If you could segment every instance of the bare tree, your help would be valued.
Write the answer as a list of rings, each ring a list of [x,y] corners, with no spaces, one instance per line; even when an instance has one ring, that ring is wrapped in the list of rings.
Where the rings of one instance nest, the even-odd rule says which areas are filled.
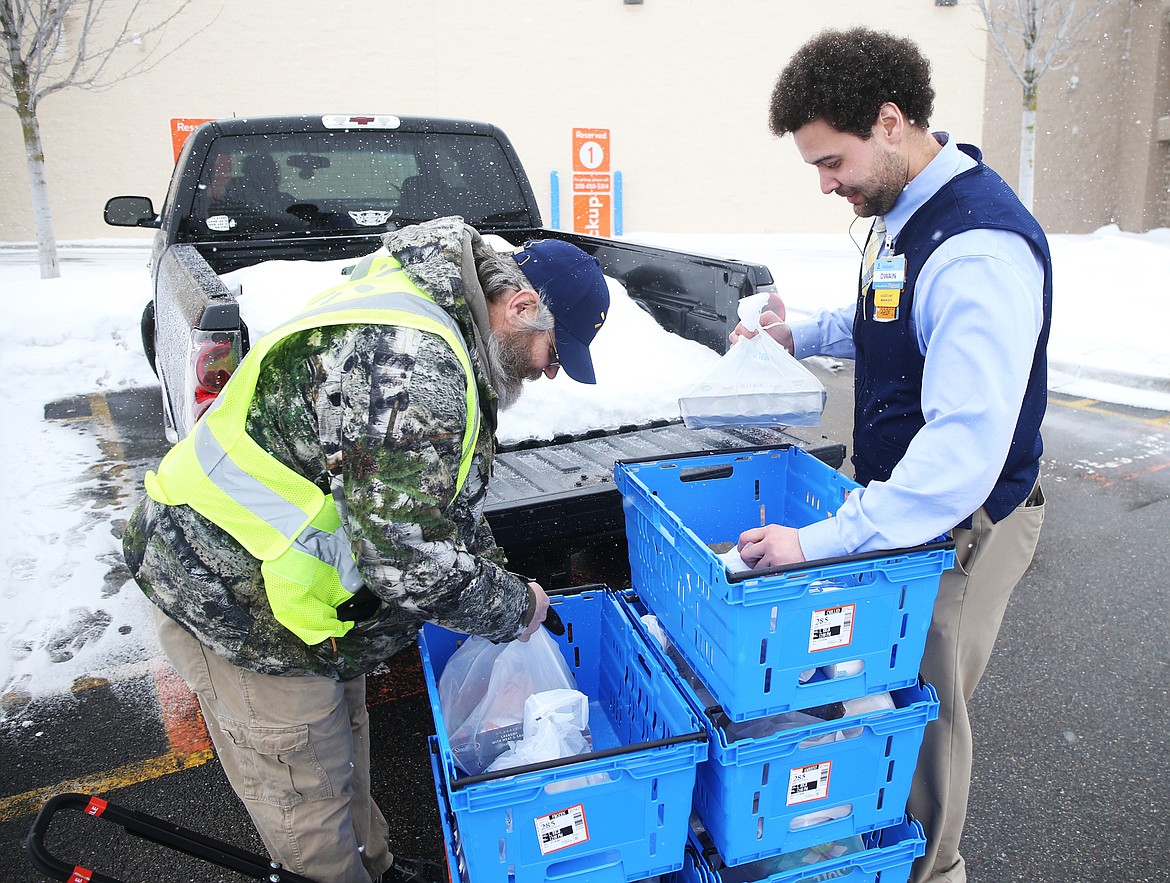
[[[1038,85],[1044,74],[1065,64],[1077,47],[1077,39],[1086,26],[1093,21],[1110,0],[1089,0],[1087,6],[1079,0],[975,0],[986,22],[991,40],[1023,88],[1022,103],[1018,196],[1030,211],[1033,203]]]
[[[57,249],[45,172],[45,159],[38,117],[39,103],[52,93],[71,88],[98,90],[150,70],[191,37],[166,50],[161,34],[192,0],[178,0],[160,15],[154,11],[160,6],[141,0],[0,0],[0,104],[16,110],[22,128],[42,279],[59,277]],[[114,59],[122,49],[131,45],[146,47],[140,58],[126,65]]]

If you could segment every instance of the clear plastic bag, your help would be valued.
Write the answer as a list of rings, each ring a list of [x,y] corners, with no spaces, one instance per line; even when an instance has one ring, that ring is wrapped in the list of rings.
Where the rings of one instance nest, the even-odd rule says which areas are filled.
[[[482,773],[501,755],[524,737],[525,706],[530,696],[548,691],[576,689],[575,679],[552,637],[543,629],[538,629],[527,642],[514,641],[503,644],[494,644],[479,636],[471,636],[452,654],[440,677],[439,686],[440,701],[455,762],[466,774]]]
[[[723,867],[718,874],[718,879],[723,883],[748,883],[752,881],[761,881],[780,874],[795,871],[806,871],[811,865],[862,852],[866,849],[861,835],[852,835],[848,837],[817,846],[800,849],[740,865]],[[803,876],[799,878],[806,883],[816,883],[847,875],[854,876],[848,869],[838,869],[832,872],[810,877]]]
[[[819,426],[826,399],[825,388],[816,377],[766,332],[762,331],[752,338],[740,337],[711,369],[679,399],[680,412],[685,425],[692,429],[726,426]],[[760,330],[759,317],[767,302],[767,294],[745,297],[740,303],[740,321],[750,330]]]

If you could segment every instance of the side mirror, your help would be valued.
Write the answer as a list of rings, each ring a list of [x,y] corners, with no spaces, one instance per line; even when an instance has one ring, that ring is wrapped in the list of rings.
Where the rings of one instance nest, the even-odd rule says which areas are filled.
[[[161,226],[161,220],[155,213],[151,199],[147,197],[133,196],[118,196],[108,200],[104,209],[104,219],[106,223],[113,226],[132,227],[152,227],[156,228]]]

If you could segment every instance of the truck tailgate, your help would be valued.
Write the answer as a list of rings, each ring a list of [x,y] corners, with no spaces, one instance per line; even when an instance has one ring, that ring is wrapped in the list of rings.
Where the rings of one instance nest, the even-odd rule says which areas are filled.
[[[626,569],[624,519],[621,497],[613,482],[612,469],[616,460],[667,457],[686,452],[791,444],[804,448],[835,469],[841,466],[846,451],[843,444],[807,442],[781,430],[749,428],[687,430],[681,423],[622,430],[529,447],[504,448],[497,456],[485,511],[498,544],[506,550],[511,569],[528,574],[547,588],[574,584],[585,577],[620,584]],[[593,552],[612,560],[609,573],[575,574],[573,556]]]

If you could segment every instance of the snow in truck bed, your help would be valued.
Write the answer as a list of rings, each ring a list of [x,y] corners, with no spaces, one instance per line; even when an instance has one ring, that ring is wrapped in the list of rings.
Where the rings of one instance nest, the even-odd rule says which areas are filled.
[[[635,424],[679,418],[678,398],[719,356],[709,348],[666,331],[631,300],[622,284],[607,276],[611,297],[610,314],[591,347],[598,382],[595,386],[576,383],[562,371],[551,381],[545,378],[526,384],[524,395],[514,407],[500,415],[498,438],[503,445],[529,440],[540,440]],[[240,311],[254,341],[297,312],[300,306],[315,294],[343,281],[342,269],[357,263],[352,259],[321,262],[303,261],[269,261],[223,275],[223,281],[233,290],[238,284]]]

